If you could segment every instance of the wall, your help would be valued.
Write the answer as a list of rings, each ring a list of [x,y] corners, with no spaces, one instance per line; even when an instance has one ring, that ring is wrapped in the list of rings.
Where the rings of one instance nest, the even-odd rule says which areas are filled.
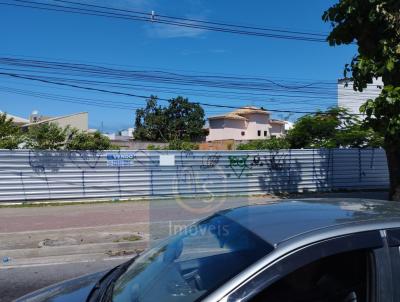
[[[249,119],[248,120],[248,126],[246,130],[246,135],[240,139],[244,140],[248,140],[263,139],[268,138],[270,134],[269,132],[269,128],[270,126],[268,122],[269,120],[269,116],[270,115],[266,114],[253,113],[251,114],[242,115]],[[264,136],[264,131],[267,131],[267,136]],[[261,131],[260,136],[258,136],[258,131]]]
[[[368,87],[362,92],[357,92],[353,90],[353,85],[350,81],[348,87],[345,87],[345,83],[342,79],[338,81],[338,106],[343,107],[349,109],[350,113],[354,113],[358,114],[360,113],[359,109],[362,104],[366,101],[371,98],[375,98],[379,95],[381,90],[377,87],[383,85],[382,79],[374,80],[373,84],[368,84]]]
[[[239,140],[244,139],[245,136],[240,135],[243,130],[247,133],[246,128],[248,123],[244,120],[236,119],[211,119],[209,121],[210,125],[209,130],[209,134],[206,138],[206,141],[223,140],[230,140],[228,139]]]
[[[275,192],[321,191],[343,189],[382,189],[388,187],[388,177],[385,154],[381,149],[337,149],[329,150],[284,150],[267,152],[223,151],[146,151],[142,150],[130,151],[82,152],[75,151],[65,152],[32,151],[26,150],[0,151],[0,201],[23,201],[98,198],[119,198],[185,195],[207,196]],[[174,165],[162,166],[164,159],[171,160],[164,155],[173,155]]]
[[[55,121],[59,126],[64,127],[70,125],[70,127],[80,129],[78,130],[87,131],[88,129],[88,113],[84,112],[85,113],[81,113],[74,115],[73,115],[66,117],[60,118]]]
[[[275,123],[271,123],[271,127],[270,131],[272,136],[279,137],[285,136],[284,135],[284,125],[282,124]]]

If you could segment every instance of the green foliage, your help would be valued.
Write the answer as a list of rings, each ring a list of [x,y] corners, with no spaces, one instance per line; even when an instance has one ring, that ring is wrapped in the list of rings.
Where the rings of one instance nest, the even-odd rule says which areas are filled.
[[[369,100],[359,109],[369,117],[365,120],[366,127],[370,127],[384,137],[384,145],[388,160],[391,187],[389,197],[400,201],[400,144],[400,92],[400,4],[400,0],[340,0],[337,4],[328,9],[323,16],[323,20],[331,23],[333,28],[328,37],[329,45],[351,44],[354,40],[358,45],[358,53],[345,68],[344,74],[346,78],[351,73],[354,90],[362,91],[375,78],[382,77],[384,88],[379,97],[374,100]]]
[[[20,130],[18,126],[14,125],[13,121],[12,119],[8,119],[6,114],[4,113],[0,113],[0,149],[14,149],[18,148],[18,146],[22,141],[21,131]]]
[[[174,141],[170,141],[167,146],[156,146],[151,144],[147,146],[147,150],[184,150],[188,151],[193,150],[198,150],[199,148],[198,144],[186,141],[180,140],[172,140]]]
[[[203,134],[203,127],[205,123],[204,115],[204,111],[199,104],[189,102],[187,98],[179,97],[176,98],[169,101],[169,105],[166,109],[165,112],[168,123],[166,124],[168,131],[168,139],[181,141],[188,140],[194,140],[200,138]]]
[[[297,121],[292,129],[288,133],[286,138],[291,148],[327,148],[350,147],[375,147],[382,146],[382,140],[379,135],[370,129],[363,126],[357,116],[349,114],[347,110],[343,108],[336,108],[331,108],[325,113],[319,112],[315,114],[309,114],[302,117]]]
[[[241,144],[237,146],[237,150],[271,150],[284,149],[288,149],[290,148],[290,144],[286,138],[272,138],[270,139],[256,140],[243,144]]]
[[[149,145],[148,145],[146,149],[149,150],[159,150],[159,147],[152,144],[151,144]]]
[[[26,146],[31,149],[40,150],[59,150],[63,148],[70,131],[70,127],[62,128],[56,124],[52,123],[43,123],[36,125],[30,126],[28,131],[27,136]]]
[[[112,145],[110,139],[106,136],[102,135],[99,131],[92,133],[87,133],[74,130],[69,137],[70,137],[65,146],[65,149],[70,150],[88,150],[92,151],[105,150],[115,149],[115,146]]]
[[[165,108],[163,108],[157,104],[157,97],[152,96],[147,100],[146,107],[141,109],[136,110],[135,128],[134,137],[139,140],[160,141],[166,141],[167,129],[167,121],[165,113]]]
[[[397,0],[342,0],[327,10],[323,15],[324,22],[330,22],[333,28],[328,37],[329,45],[333,45],[349,44],[356,41],[358,45],[358,53],[353,59],[350,64],[345,66],[345,78],[350,72],[354,81],[354,89],[362,91],[370,83],[374,77],[382,77],[385,85],[400,86],[400,30],[399,26],[400,22],[400,2]]]
[[[309,114],[302,117],[295,123],[293,128],[288,133],[286,137],[282,138],[273,138],[265,140],[258,140],[252,141],[246,144],[242,144],[237,147],[238,150],[263,150],[284,149],[293,148],[291,149],[310,148],[333,148],[346,147],[350,148],[369,147],[382,147],[384,138],[370,128],[366,128],[360,121],[357,116],[349,114],[347,110],[343,108],[338,108],[334,107],[323,113],[319,112],[313,114]]]
[[[186,141],[195,140],[203,136],[203,127],[205,123],[204,115],[204,111],[199,104],[189,102],[187,98],[179,97],[170,100],[168,107],[162,107],[157,104],[157,98],[153,95],[147,102],[146,107],[136,111],[135,127],[135,131],[134,135],[136,139],[152,141],[175,141],[173,140]]]
[[[180,140],[172,140],[174,141],[170,141],[167,148],[169,150],[188,150],[186,151],[193,150],[198,150],[199,147],[198,144],[186,141]]]
[[[100,132],[90,133],[83,132],[76,129],[72,129],[68,127],[63,128],[53,123],[43,123],[38,125],[34,125],[29,128],[26,138],[26,146],[31,149],[40,150],[83,150],[94,151],[115,149],[108,137],[104,136]]]
[[[396,146],[400,149],[400,87],[396,87],[389,85],[383,89],[379,97],[374,100],[370,99],[367,102],[361,106],[361,111],[367,113],[366,124],[380,133],[382,133],[385,139],[385,146],[389,147],[392,146]]]

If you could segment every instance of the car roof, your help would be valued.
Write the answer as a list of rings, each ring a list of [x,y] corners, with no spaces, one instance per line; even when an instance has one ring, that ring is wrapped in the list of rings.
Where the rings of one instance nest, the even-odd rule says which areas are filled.
[[[364,225],[376,224],[378,228],[380,222],[396,221],[400,222],[400,205],[395,202],[361,199],[334,199],[321,198],[315,199],[286,200],[264,204],[259,204],[239,207],[222,211],[218,213],[238,223],[272,245],[276,246],[283,242],[308,233],[323,232],[332,228],[342,227],[344,228],[352,224],[366,224]]]

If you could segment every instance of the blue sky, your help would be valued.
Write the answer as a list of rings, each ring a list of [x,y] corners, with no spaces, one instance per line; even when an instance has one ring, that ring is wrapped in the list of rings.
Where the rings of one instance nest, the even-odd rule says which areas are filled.
[[[342,76],[344,64],[350,61],[356,50],[351,46],[333,48],[324,43],[316,43],[236,35],[114,19],[12,7],[0,6],[0,56],[39,58],[78,62],[91,62],[113,64],[119,68],[149,70],[161,69],[165,70],[260,76],[278,81],[291,80],[336,82]],[[329,31],[329,26],[321,21],[322,12],[337,1],[325,0],[311,0],[303,1],[285,0],[277,1],[267,0],[241,1],[181,0],[122,0],[108,1],[93,0],[84,2],[149,12],[153,10],[160,14],[248,25],[254,25],[310,32],[325,33]],[[133,126],[134,111],[104,108],[45,100],[39,97],[10,93],[0,89],[0,110],[21,116],[28,116],[31,111],[36,109],[45,115],[60,115],[83,111],[89,111],[90,126],[110,131]],[[233,105],[255,105],[270,108],[293,110],[310,110],[323,109],[336,102],[334,94],[328,99],[310,102],[288,99],[284,102],[266,95],[265,102],[261,103],[250,95],[231,99],[192,94],[186,91],[183,95],[194,101]],[[144,100],[70,88],[0,77],[0,87],[51,93],[64,96],[101,99],[109,101],[133,102],[136,106],[144,105]],[[205,108],[208,116],[223,113],[226,109]],[[154,92],[159,96],[166,98],[174,97],[173,93]],[[134,92],[151,95],[151,88]],[[283,118],[278,113],[275,118]]]

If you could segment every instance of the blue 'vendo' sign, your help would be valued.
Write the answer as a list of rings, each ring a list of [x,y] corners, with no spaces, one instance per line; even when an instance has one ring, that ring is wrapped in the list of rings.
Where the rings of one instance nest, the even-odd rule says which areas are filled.
[[[134,160],[134,154],[132,153],[125,153],[119,154],[121,153],[108,153],[107,155],[106,153],[107,162],[107,166],[121,167],[128,166],[133,166]]]

